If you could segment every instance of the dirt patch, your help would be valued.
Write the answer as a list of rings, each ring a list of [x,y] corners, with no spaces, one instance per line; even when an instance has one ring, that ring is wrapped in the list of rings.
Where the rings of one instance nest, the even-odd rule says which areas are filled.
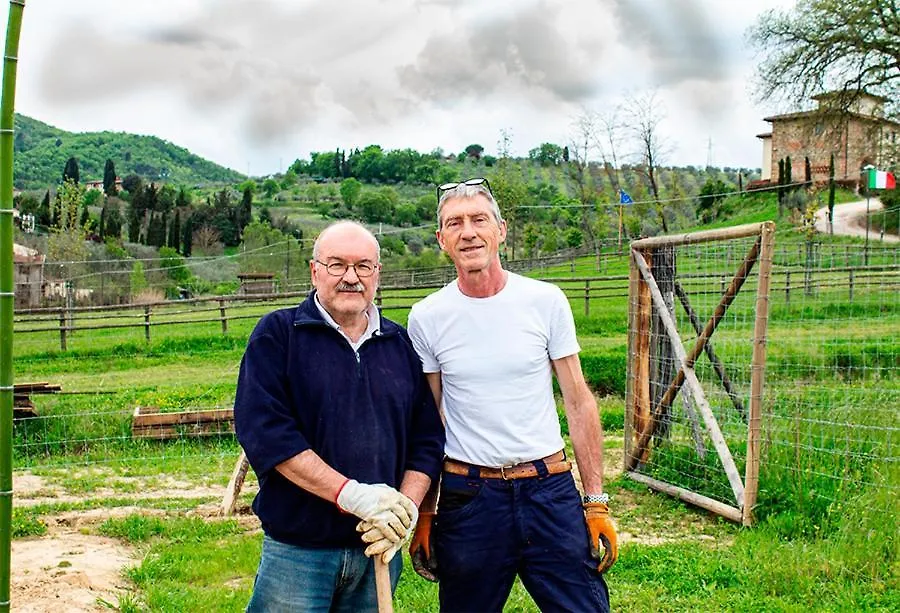
[[[120,595],[129,588],[122,574],[123,568],[136,564],[134,551],[113,539],[82,534],[69,530],[59,530],[40,538],[19,539],[12,541],[11,608],[20,612],[82,612],[109,611],[111,607],[101,604],[105,602],[117,606]]]

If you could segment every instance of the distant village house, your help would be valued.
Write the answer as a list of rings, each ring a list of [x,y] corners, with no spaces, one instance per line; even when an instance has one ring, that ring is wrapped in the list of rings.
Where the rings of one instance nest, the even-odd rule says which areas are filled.
[[[809,157],[812,184],[828,183],[830,156],[834,153],[836,182],[857,190],[859,186],[861,169],[868,164],[880,169],[893,169],[898,161],[900,123],[884,117],[884,105],[886,98],[869,94],[862,94],[847,112],[841,114],[831,103],[835,94],[829,93],[813,97],[818,104],[817,109],[771,116],[763,119],[772,125],[772,131],[756,136],[762,140],[763,148],[761,184],[777,183],[778,162],[790,156],[792,181],[796,182],[805,180],[805,160]]]
[[[35,308],[40,306],[43,282],[43,268],[45,256],[36,250],[14,243],[13,251],[15,294],[14,308]]]

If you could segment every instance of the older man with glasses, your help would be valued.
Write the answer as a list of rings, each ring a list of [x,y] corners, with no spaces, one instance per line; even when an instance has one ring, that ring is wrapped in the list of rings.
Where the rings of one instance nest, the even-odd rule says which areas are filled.
[[[379,246],[373,234],[355,222],[337,222],[321,232],[315,243],[309,269],[314,290],[299,307],[277,310],[264,316],[251,334],[240,368],[234,411],[236,434],[259,480],[259,491],[252,505],[264,531],[262,554],[248,611],[377,611],[374,569],[370,557],[377,556],[390,565],[394,588],[401,570],[401,556],[394,555],[410,535],[418,515],[417,506],[440,471],[444,440],[443,426],[417,357],[405,330],[382,316],[373,303],[380,271]]]
[[[455,264],[458,279],[414,305],[409,317],[409,332],[447,426],[446,454],[435,515],[433,491],[424,504],[410,550],[417,573],[439,582],[441,611],[502,611],[517,574],[542,611],[609,611],[608,591],[602,574],[612,566],[617,557],[617,540],[603,491],[602,432],[595,400],[584,379],[578,357],[579,347],[570,305],[560,288],[505,271],[498,252],[506,236],[506,224],[485,178],[439,186],[437,241]],[[566,456],[552,388],[554,372],[562,393],[570,434],[584,489],[583,498],[577,491]]]

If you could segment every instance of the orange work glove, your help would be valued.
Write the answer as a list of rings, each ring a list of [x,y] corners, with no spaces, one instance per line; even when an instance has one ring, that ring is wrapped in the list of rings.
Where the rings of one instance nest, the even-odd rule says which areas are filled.
[[[435,512],[420,512],[410,546],[409,551],[414,570],[425,579],[432,582],[437,582],[437,561],[432,551],[431,534]]]
[[[600,573],[606,572],[616,562],[618,553],[616,531],[610,518],[607,504],[600,502],[591,502],[583,504],[590,540],[592,557],[599,561],[597,569]]]

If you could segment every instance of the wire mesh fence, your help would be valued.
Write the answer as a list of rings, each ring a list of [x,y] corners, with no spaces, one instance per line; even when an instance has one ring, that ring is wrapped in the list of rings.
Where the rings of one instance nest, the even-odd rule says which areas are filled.
[[[758,265],[751,271],[693,366],[700,391],[682,388],[669,405],[663,400],[681,365],[655,305],[638,291],[631,292],[631,312],[647,311],[649,327],[642,347],[637,315],[630,321],[629,387],[632,392],[629,405],[632,468],[637,479],[667,485],[670,493],[699,503],[736,520],[752,513],[758,518],[788,517],[810,529],[822,529],[849,501],[867,500],[896,521],[896,498],[900,484],[897,416],[900,396],[900,248],[805,241],[789,236],[772,250],[766,335],[759,339]],[[674,246],[667,255],[658,250],[648,256],[648,264],[662,279],[658,285],[677,329],[677,336],[690,353],[756,238],[752,236],[724,241]],[[754,343],[765,343],[765,384],[757,427],[750,410],[753,401]],[[758,438],[758,494],[746,500],[729,473],[729,462],[749,490],[754,436]],[[724,455],[714,441],[717,428],[728,450]],[[651,434],[646,449],[637,445],[642,431]],[[707,403],[715,423],[703,418],[703,400]]]

